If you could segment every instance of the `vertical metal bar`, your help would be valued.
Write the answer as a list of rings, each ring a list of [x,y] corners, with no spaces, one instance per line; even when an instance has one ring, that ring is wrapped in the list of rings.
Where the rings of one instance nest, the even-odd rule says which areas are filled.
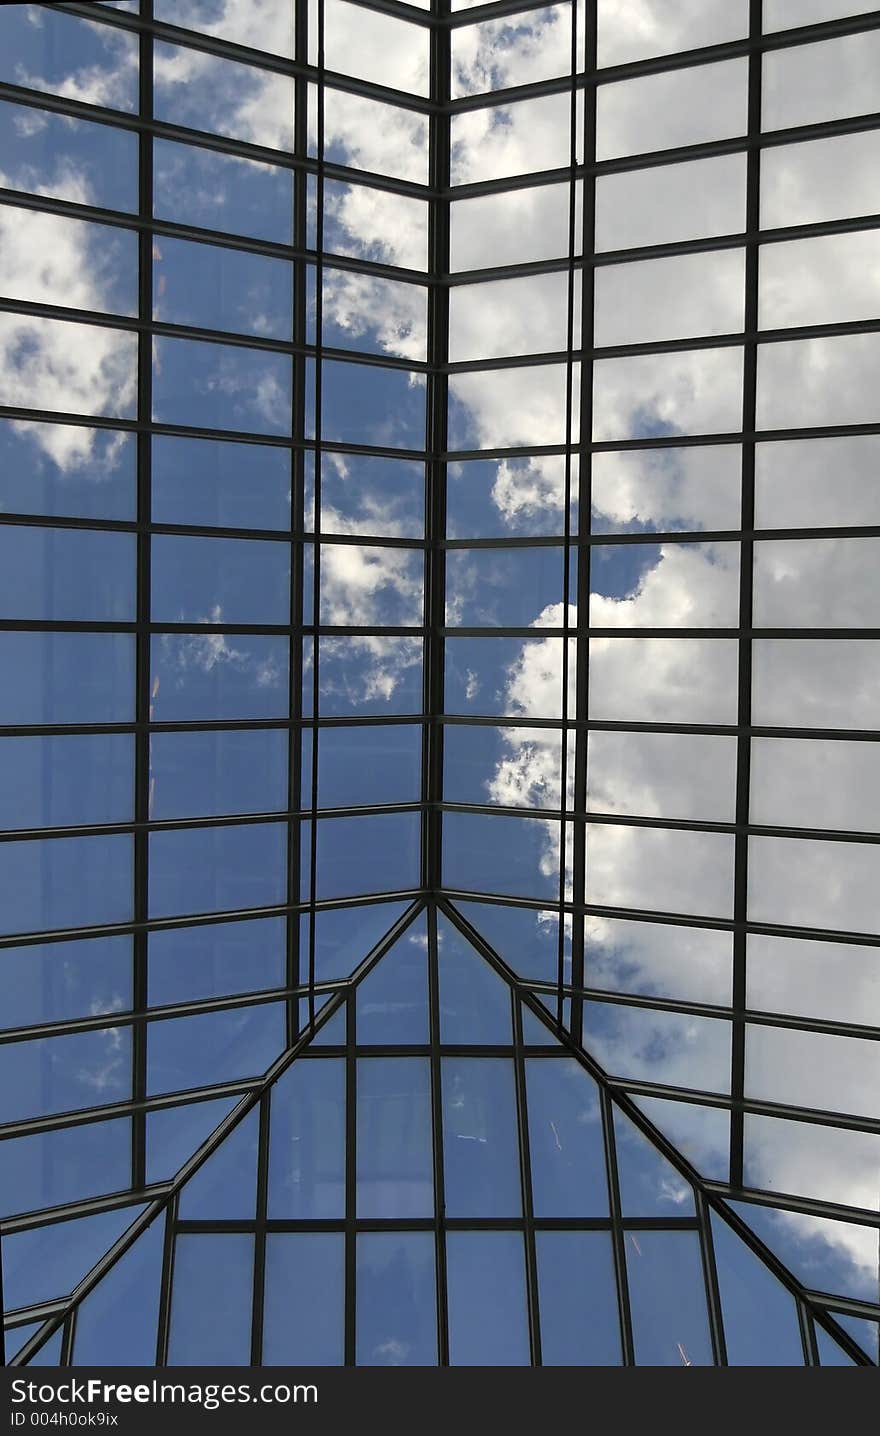
[[[569,114],[569,188],[566,335],[565,437],[563,497],[563,630],[561,662],[561,712],[562,722],[560,764],[560,808],[564,813],[568,807],[568,753],[569,679],[571,555],[571,529],[573,389],[573,368],[575,288],[580,279],[574,261],[576,226],[576,176],[578,141],[577,122],[579,92],[575,82],[578,54],[577,2],[573,0],[570,9],[570,64],[571,80]],[[566,898],[566,874],[568,851],[568,823],[563,819],[560,824],[559,849],[557,980],[556,1020],[559,1027],[563,1024],[564,1006],[566,923],[562,908]]]
[[[301,351],[293,356],[293,383],[291,431],[295,443],[290,456],[291,496],[290,624],[288,713],[291,720],[288,744],[288,811],[294,813],[302,809],[302,747],[304,730],[299,722],[303,709],[303,594],[305,577],[304,510],[306,455],[300,443],[305,436],[307,358]],[[308,226],[308,176],[304,167],[292,171],[293,199],[293,243],[301,252],[307,248]],[[300,258],[293,263],[293,303],[292,332],[295,345],[306,344],[307,287],[307,265]],[[288,823],[287,883],[288,903],[300,901],[301,876],[302,820],[294,818]],[[303,78],[295,79],[294,150],[301,159],[308,157],[308,84]],[[300,984],[300,914],[291,912],[286,920],[286,983],[289,990]],[[295,52],[298,63],[306,64],[308,56],[308,0],[295,0]],[[299,1000],[291,997],[286,1004],[287,1045],[292,1045],[299,1031]]]
[[[578,496],[577,636],[575,702],[576,730],[573,811],[583,813],[587,811],[588,732],[585,725],[589,714],[589,613],[591,578],[591,546],[589,542],[591,523],[593,392],[593,362],[587,357],[594,344],[594,307],[595,265],[586,262],[581,269],[581,349],[579,425]],[[582,250],[587,260],[595,255],[595,176],[590,172],[596,156],[596,85],[586,84],[583,93]],[[573,992],[570,1018],[571,1032],[577,1041],[582,1040],[583,1000],[577,994],[585,982],[584,917],[573,913],[571,942],[572,984]],[[580,822],[574,824],[572,859],[572,899],[577,903],[584,901],[587,857],[587,824]],[[595,73],[597,64],[597,32],[596,5],[587,2],[584,8],[584,64],[587,77]]]
[[[344,1366],[354,1366],[356,1361],[356,1277],[357,1243],[356,1221],[357,1213],[357,1083],[356,1036],[356,999],[350,995],[345,1004],[346,1017],[345,1120],[345,1193],[344,1310]]]
[[[796,1298],[797,1311],[805,1366],[817,1366],[821,1365],[813,1317],[803,1300]]]
[[[445,1211],[445,1193],[442,1108],[442,1067],[440,1055],[440,1004],[438,923],[436,906],[432,901],[427,908],[428,940],[428,977],[431,1096],[435,1230],[435,1279],[436,1287],[438,1364],[446,1367],[449,1363],[449,1343]]]
[[[73,1363],[75,1332],[77,1317],[79,1308],[75,1307],[69,1313],[63,1325],[59,1366],[70,1367]]]
[[[714,1361],[717,1366],[727,1366],[727,1355],[722,1306],[716,1268],[710,1208],[701,1189],[694,1188],[694,1197],[699,1226],[700,1243],[710,1331]]]
[[[619,1180],[616,1159],[616,1145],[613,1121],[614,1105],[607,1089],[600,1086],[599,1096],[602,1119],[603,1139],[608,1184],[609,1208],[612,1224],[611,1236],[620,1326],[622,1361],[625,1366],[635,1365],[633,1339],[624,1243],[625,1237],[621,1222],[621,1204]]]
[[[160,1288],[160,1299],[157,1323],[156,1366],[163,1367],[168,1364],[174,1262],[175,1232],[179,1200],[176,1194],[166,1208]]]
[[[266,1262],[269,1149],[270,1098],[268,1093],[261,1099],[259,1113],[256,1189],[256,1223],[255,1227],[251,1346],[251,1366],[262,1365],[263,1321]]]
[[[427,892],[438,892],[442,877],[442,815],[436,806],[443,798],[443,730],[445,642],[441,632],[445,623],[445,576],[446,472],[448,377],[442,370],[448,360],[449,288],[443,281],[448,278],[450,259],[450,203],[447,193],[450,182],[450,118],[447,110],[432,113],[429,122],[429,183],[431,190],[428,215],[429,271],[427,353],[430,370],[426,379],[425,566],[425,621],[427,632],[424,651],[423,708],[427,719],[423,732],[422,799],[426,805],[422,822],[422,884]],[[432,26],[430,41],[430,97],[437,106],[449,107],[451,85],[451,43],[449,27],[443,23],[451,15],[450,0],[432,0],[432,14],[437,22]]]
[[[754,541],[746,536],[754,527],[755,442],[744,439],[742,449],[741,542],[739,627],[744,631],[738,642],[738,720],[735,818],[739,829],[734,840],[734,919],[738,926],[733,939],[731,1066],[730,1182],[741,1187],[743,1180],[744,1119],[742,1105],[745,1081],[746,936],[744,927],[748,910],[748,836],[745,829],[749,819],[752,662],[751,641],[745,634],[752,628]],[[755,432],[758,352],[755,340],[745,343],[743,361],[743,429],[746,434]],[[758,244],[753,238],[745,250],[745,331],[754,334],[758,323]],[[753,144],[747,155],[746,231],[755,236],[760,222],[760,150]],[[761,52],[755,49],[748,59],[748,133],[751,140],[761,135]],[[759,40],[762,24],[762,0],[750,0],[750,39]]]
[[[526,1080],[523,1044],[523,1029],[521,1004],[515,992],[511,989],[514,1044],[514,1066],[522,1203],[524,1226],[526,1289],[532,1366],[542,1365],[536,1240],[535,1235]]]
[[[317,150],[316,204],[315,323],[314,392],[314,472],[313,477],[314,517],[312,617],[316,628],[320,620],[320,611],[322,435],[322,373],[324,206],[325,75],[324,52],[324,0],[316,0],[317,28],[316,144]],[[309,898],[311,906],[309,930],[308,1003],[310,1027],[315,1022],[315,993],[316,922],[314,906],[317,894],[317,833],[319,728],[316,721],[312,729],[311,767],[310,869]],[[320,638],[315,631],[312,658],[313,690],[313,718],[319,718]]]
[[[136,667],[135,710],[137,725],[135,740],[134,807],[135,818],[133,915],[136,923],[144,923],[149,915],[148,882],[149,836],[143,825],[150,817],[150,756],[151,680],[150,625],[151,609],[151,436],[143,430],[137,434],[137,482]],[[143,225],[138,234],[138,315],[144,325],[151,324],[153,307],[152,258],[153,160],[152,137],[145,128],[138,135],[138,213]],[[139,422],[148,426],[152,420],[152,337],[145,327],[138,335],[137,409]],[[149,122],[153,116],[153,38],[148,28],[139,35],[139,107],[141,119]],[[132,1025],[132,1096],[136,1103],[145,1100],[147,1087],[147,1026],[143,1020]],[[142,928],[133,934],[133,1009],[136,1014],[147,1011],[147,932]],[[132,1116],[132,1187],[138,1189],[146,1184],[146,1117],[142,1110]],[[141,17],[149,23],[153,15],[153,0],[141,0]]]

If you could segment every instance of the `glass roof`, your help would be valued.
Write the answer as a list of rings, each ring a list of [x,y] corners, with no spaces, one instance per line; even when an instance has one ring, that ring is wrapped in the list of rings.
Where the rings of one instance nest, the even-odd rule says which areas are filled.
[[[33,1365],[864,1365],[880,1361],[880,488],[880,227],[880,13],[852,2],[603,0],[522,7],[356,0],[134,0],[128,3],[0,6],[0,1132],[6,1177],[0,1221],[6,1360]]]

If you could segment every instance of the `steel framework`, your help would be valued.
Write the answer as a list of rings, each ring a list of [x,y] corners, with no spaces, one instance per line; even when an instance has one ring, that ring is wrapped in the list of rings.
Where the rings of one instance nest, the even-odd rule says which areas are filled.
[[[17,1116],[0,1126],[0,1141],[20,1144],[121,1120],[130,1134],[130,1183],[50,1205],[4,1209],[3,1246],[66,1222],[130,1210],[132,1220],[70,1289],[6,1307],[7,1360],[76,1363],[78,1312],[155,1222],[163,1230],[155,1363],[173,1363],[173,1274],[179,1241],[190,1236],[236,1234],[254,1239],[247,1361],[265,1361],[267,1249],[277,1234],[337,1233],[344,1247],[343,1362],[358,1362],[358,1238],[373,1232],[423,1232],[433,1239],[437,1362],[461,1360],[451,1348],[447,1236],[459,1231],[522,1233],[530,1363],[542,1365],[540,1233],[606,1232],[612,1248],[621,1362],[640,1360],[628,1275],[630,1233],[691,1232],[698,1242],[713,1363],[727,1365],[731,1343],[714,1255],[713,1224],[721,1219],[794,1302],[805,1365],[821,1364],[819,1341],[831,1338],[854,1365],[878,1360],[867,1336],[880,1323],[880,1288],[871,1300],[814,1288],[773,1251],[746,1219],[749,1206],[877,1230],[878,1206],[756,1186],[749,1176],[746,1123],[752,1116],[880,1137],[880,1115],[761,1098],[748,1090],[747,1033],[762,1028],[878,1042],[880,1025],[757,1008],[749,1003],[747,940],[760,935],[880,950],[880,924],[872,931],[754,919],[748,906],[751,839],[880,845],[880,832],[752,821],[750,757],[755,739],[877,743],[880,728],[764,724],[753,721],[754,644],[880,639],[880,627],[760,627],[753,611],[755,553],[762,542],[880,538],[880,523],[762,528],[756,521],[756,450],[789,441],[880,435],[878,420],[768,429],[758,425],[759,360],[765,345],[880,333],[878,316],[768,330],[759,323],[759,261],[767,245],[870,231],[880,225],[878,213],[761,228],[761,156],[770,148],[878,130],[878,111],[778,129],[762,129],[762,67],[766,54],[880,30],[880,10],[765,34],[761,0],[748,0],[749,32],[736,40],[598,68],[596,5],[571,8],[569,71],[557,78],[453,98],[453,40],[459,29],[539,11],[514,0],[455,11],[443,0],[423,10],[395,0],[348,0],[426,34],[430,83],[425,97],[333,71],[325,65],[325,2],[294,1],[295,51],[290,58],[158,19],[151,0],[136,8],[72,3],[38,7],[137,37],[138,109],[113,108],[3,79],[0,100],[25,112],[89,121],[137,137],[137,210],[124,212],[15,186],[0,189],[2,207],[76,220],[137,236],[137,312],[127,316],[18,297],[0,298],[0,312],[137,335],[137,411],[127,419],[5,403],[0,415],[17,433],[42,424],[134,435],[137,458],[136,512],[127,519],[1,510],[0,535],[33,528],[131,535],[136,551],[135,610],[129,621],[1,615],[0,633],[127,635],[134,648],[134,708],[131,722],[3,722],[0,740],[130,734],[134,747],[134,803],[130,821],[4,829],[0,846],[129,837],[132,855],[131,917],[2,934],[0,952],[119,937],[131,940],[131,1002],[112,1014],[113,1030],[130,1033],[131,1081],[126,1099]],[[156,621],[151,586],[154,539],[166,536],[286,544],[291,574],[286,622],[222,623],[223,635],[275,638],[287,646],[286,716],[155,719],[153,643],[165,635],[214,636],[217,623]],[[447,566],[455,552],[554,549],[561,559],[560,625],[540,628],[541,641],[561,640],[560,710],[544,716],[451,712],[446,679],[450,641],[535,640],[535,625],[472,627],[449,622]],[[323,566],[336,547],[364,545],[364,532],[321,532],[326,455],[410,460],[424,467],[424,533],[417,538],[378,533],[368,541],[423,562],[423,620],[405,625],[324,622]],[[594,282],[605,266],[725,251],[744,254],[744,324],[737,332],[609,345],[596,344]],[[733,528],[600,531],[591,524],[593,455],[735,445],[742,453],[740,522]],[[741,426],[727,432],[594,438],[595,366],[604,360],[733,348],[743,356]],[[590,734],[645,733],[730,738],[736,747],[734,814],[729,821],[595,811],[588,800]],[[727,641],[736,645],[736,720],[721,723],[595,717],[591,703],[591,644],[628,638]],[[730,626],[608,627],[589,622],[594,555],[662,545],[738,544],[738,621]],[[741,232],[598,252],[593,241],[598,178],[725,154],[746,156],[745,224]],[[156,521],[151,459],[156,436],[235,442],[291,455],[290,529]],[[419,1058],[429,1065],[432,1215],[362,1216],[358,1195],[358,1065],[375,1059]],[[603,86],[735,59],[747,62],[747,128],[737,136],[608,159],[597,157],[597,98]],[[514,1072],[520,1215],[448,1215],[444,1161],[444,1062],[459,1058],[500,1058]],[[590,832],[607,827],[723,835],[733,847],[733,906],[729,917],[587,900]],[[287,357],[293,376],[288,430],[275,434],[157,420],[153,352],[158,339],[184,340]],[[182,240],[288,263],[294,280],[289,339],[158,320],[153,255],[157,239]],[[610,1201],[606,1215],[550,1216],[536,1210],[526,1068],[540,1056],[573,1062],[597,1084]],[[152,740],[161,734],[259,731],[287,734],[287,789],[276,810],[155,818],[151,810]],[[292,1064],[339,1063],[344,1074],[344,1191],[338,1216],[278,1217],[270,1202],[271,1095]],[[154,143],[160,139],[273,167],[292,174],[292,241],[288,245],[154,216]],[[151,843],[158,834],[284,827],[284,900],[226,909],[157,915],[150,902]],[[153,50],[162,43],[290,79],[294,93],[293,146],[284,151],[156,116]],[[731,935],[731,999],[724,1004],[595,985],[585,935],[587,917]],[[280,919],[285,925],[284,981],[270,987],[158,1004],[150,1000],[148,945],[153,934]],[[730,1082],[723,1092],[606,1069],[582,1036],[586,1011],[599,1007],[699,1017],[730,1033]],[[566,276],[565,347],[550,352],[450,362],[450,296],[462,285],[556,274]],[[284,1040],[267,1069],[181,1091],[151,1088],[147,1051],[154,1023],[284,1005]],[[543,809],[449,800],[444,782],[444,737],[452,729],[515,726],[562,734],[558,796]],[[450,380],[457,376],[564,364],[564,443],[459,449],[449,439]],[[452,463],[542,457],[562,459],[561,531],[522,536],[448,537],[447,476]],[[554,183],[568,186],[567,255],[454,271],[450,253],[450,211],[456,202]],[[557,95],[568,97],[568,163],[555,169],[453,185],[454,121],[475,110]],[[444,822],[449,813],[553,825],[558,851],[555,897],[452,883],[444,857]],[[427,308],[425,360],[324,344],[325,269],[425,289]],[[420,791],[409,801],[325,807],[321,801],[321,735],[334,729],[413,727],[421,731]],[[424,397],[425,445],[403,448],[341,439],[324,431],[325,365],[338,362],[406,376]],[[326,643],[406,639],[422,647],[422,701],[418,711],[359,715],[321,710]],[[325,96],[338,92],[396,107],[427,122],[426,184],[342,164],[325,141]],[[366,187],[426,204],[428,252],[424,271],[337,251],[326,237],[328,183]],[[409,885],[325,896],[320,831],[328,821],[409,815],[419,822],[419,861]],[[428,1042],[366,1042],[358,1035],[358,990],[383,960],[417,923],[426,923]],[[447,1042],[441,1031],[441,922],[450,926],[510,994],[511,1042]],[[250,1218],[188,1218],[180,1209],[186,1186],[252,1113],[257,1124],[255,1210]],[[622,1200],[614,1124],[626,1117],[694,1194],[692,1216],[633,1215]],[[556,977],[537,981],[483,934],[474,914],[495,909],[554,916]],[[348,975],[323,980],[317,950],[321,915],[394,903],[396,916]],[[150,1117],[222,1099],[232,1105],[167,1180],[150,1179]],[[730,1116],[725,1173],[707,1170],[648,1117],[652,1098]],[[6,1028],[0,1051],[108,1030],[106,1009]],[[523,1030],[537,1020],[546,1031],[543,1044]]]

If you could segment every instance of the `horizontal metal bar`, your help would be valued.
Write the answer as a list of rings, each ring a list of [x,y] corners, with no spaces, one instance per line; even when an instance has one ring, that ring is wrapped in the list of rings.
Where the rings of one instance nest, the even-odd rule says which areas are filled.
[[[541,912],[553,911],[580,916],[599,916],[718,931],[785,937],[880,947],[880,936],[871,933],[764,922],[752,920],[738,921],[731,918],[697,916],[690,914],[593,903],[559,902],[545,898],[527,898],[507,894],[501,895],[446,886],[440,896],[451,902],[462,901],[521,908]]]
[[[329,911],[341,908],[368,906],[390,902],[412,902],[425,896],[419,888],[382,893],[355,894],[349,897],[279,904],[266,907],[225,910],[213,913],[185,914],[120,923],[87,925],[37,932],[10,934],[0,937],[0,949],[67,941],[155,932],[246,920],[261,920],[305,913]]]

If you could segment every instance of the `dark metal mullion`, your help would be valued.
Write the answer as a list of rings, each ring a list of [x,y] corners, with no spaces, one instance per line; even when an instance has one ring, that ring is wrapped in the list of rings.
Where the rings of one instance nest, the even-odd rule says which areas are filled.
[[[151,435],[143,430],[137,435],[137,546],[135,714],[138,726],[135,734],[134,815],[137,825],[133,839],[133,919],[144,924],[149,916],[148,878],[149,834],[144,825],[149,822],[151,810],[151,739],[148,725],[152,717],[151,682]],[[153,207],[153,140],[146,127],[138,135],[138,211],[143,224],[138,235],[138,312],[140,321],[147,326],[153,319],[153,239],[149,228]],[[138,335],[138,419],[146,426],[152,421],[152,336],[143,328]],[[148,27],[139,35],[139,115],[146,121],[153,119],[153,39]],[[132,935],[133,1011],[144,1012],[148,1006],[147,933],[142,926]],[[144,1101],[147,1091],[147,1029],[144,1021],[132,1025],[132,1094],[135,1104]],[[132,1187],[136,1190],[146,1184],[146,1118],[143,1110],[135,1110],[131,1120],[132,1158]],[[145,20],[152,20],[153,0],[142,0],[141,12]]]
[[[266,1273],[266,1247],[267,1239],[266,1226],[268,1207],[269,1140],[270,1132],[270,1095],[268,1091],[261,1099],[258,1122],[258,1144],[256,1182],[256,1218],[254,1226],[253,1276],[251,1342],[251,1366],[262,1366],[264,1302]]]
[[[734,839],[734,920],[738,925],[733,940],[731,1057],[730,1180],[734,1187],[742,1185],[744,1161],[744,1116],[741,1104],[745,1090],[746,926],[748,912],[748,880],[750,777],[752,702],[752,657],[754,540],[742,537],[740,551],[740,626],[743,631],[739,641],[735,820],[738,830]],[[744,330],[756,333],[759,319],[759,250],[756,242],[745,248]],[[743,360],[743,433],[753,433],[756,426],[758,352],[756,343],[746,342]],[[743,439],[742,452],[741,526],[744,533],[754,531],[755,499],[755,442]],[[746,230],[756,232],[760,221],[760,149],[752,145],[747,155]],[[761,135],[761,53],[755,52],[749,55],[748,92],[748,137]],[[762,0],[750,0],[749,21],[751,38],[762,33]]]
[[[616,1156],[616,1146],[613,1117],[614,1107],[609,1092],[600,1084],[599,1094],[610,1213],[612,1222],[611,1239],[619,1318],[622,1359],[623,1366],[633,1366],[635,1362],[625,1247],[625,1231],[622,1225],[621,1199]]]
[[[312,366],[314,386],[313,514],[312,573],[312,714],[317,718],[320,714],[320,637],[321,597],[322,461],[323,293],[324,194],[325,170],[325,80],[324,63],[325,11],[324,0],[315,0],[317,65],[316,96],[316,138],[317,160],[315,200],[316,206],[316,261],[313,269],[315,284],[315,342]],[[310,785],[311,813],[309,824],[309,863],[308,1020],[310,1029],[315,1025],[316,916],[314,906],[317,896],[317,828],[319,761],[319,727],[312,729]],[[347,1022],[353,1023],[353,1012],[349,1004]],[[305,546],[303,546],[303,577],[305,582]],[[309,277],[307,272],[304,290],[307,294]],[[348,1344],[348,1318],[346,1314],[346,1340]],[[346,1267],[348,1272],[349,1259],[347,1242]]]
[[[428,266],[432,284],[428,291],[426,412],[425,521],[425,622],[427,631],[423,649],[423,709],[427,720],[422,735],[422,797],[425,804],[421,834],[421,881],[425,892],[436,893],[442,885],[442,822],[444,729],[441,720],[445,707],[445,596],[446,574],[446,460],[448,420],[449,289],[444,282],[450,271],[450,139],[451,39],[448,23],[451,12],[450,0],[431,0],[430,93],[435,109],[429,121],[429,159]],[[447,1257],[440,1008],[440,973],[437,907],[432,900],[427,909],[431,1119],[432,1129],[437,1360],[439,1367],[449,1366],[450,1352]]]
[[[435,283],[428,292],[428,373],[426,399],[425,537],[426,541],[423,707],[428,721],[423,740],[422,790],[424,802],[439,803],[443,797],[443,728],[440,720],[445,708],[445,613],[446,463],[448,416],[449,289]],[[450,32],[443,24],[435,24],[431,32],[430,73],[431,96],[438,107],[429,124],[429,178],[432,194],[429,209],[429,272],[433,281],[449,274],[450,257],[450,204],[447,195],[450,173],[450,123],[448,115],[451,77]],[[426,891],[438,892],[442,879],[442,814],[438,811],[426,811],[422,826],[422,884]],[[446,20],[450,13],[449,0],[433,0],[432,18]]]
[[[588,728],[590,679],[589,668],[590,651],[589,620],[592,556],[592,454],[589,447],[592,437],[593,409],[593,362],[585,357],[581,359],[579,426],[578,500],[577,637],[575,715],[578,726],[575,732],[575,761],[572,809],[586,815],[588,782]],[[596,156],[596,89],[589,86],[584,92],[583,139],[584,174],[582,181],[582,251],[585,259],[595,255],[595,178],[590,172]],[[581,348],[585,355],[594,347],[594,310],[595,268],[586,262],[582,271]],[[582,822],[575,824],[573,849],[572,900],[582,901],[586,894],[587,826]],[[585,982],[585,918],[571,916],[571,981],[573,989],[582,989]],[[595,5],[585,4],[584,71],[591,74],[597,65],[597,18]],[[580,1038],[583,1021],[583,999],[577,995],[571,1000],[570,1023],[572,1034]]]
[[[534,1208],[527,1092],[521,1002],[512,988],[508,994],[512,1007],[514,1043],[513,1059],[515,1084],[521,1195],[523,1222],[525,1274],[531,1361],[532,1366],[542,1365],[539,1305],[539,1285],[536,1238],[534,1224]]]
[[[77,1318],[79,1308],[74,1308],[67,1317],[62,1328],[62,1339],[59,1366],[64,1367],[70,1367],[73,1363],[75,1332]]]
[[[291,721],[288,746],[288,807],[290,812],[302,810],[303,762],[303,742],[307,729],[302,726],[304,669],[303,611],[305,578],[304,515],[306,458],[304,448],[293,448],[290,455],[291,497],[290,627],[288,711]],[[296,817],[288,823],[287,896],[290,904],[301,901],[302,820]],[[297,438],[305,438],[305,426],[308,361],[301,352],[293,360],[293,393],[291,433]],[[292,334],[296,344],[304,344],[306,337],[307,289],[307,266],[301,259],[294,263]],[[293,176],[293,238],[295,246],[306,245],[308,232],[308,177],[301,169]],[[298,987],[301,979],[301,916],[292,912],[287,915],[286,946],[286,979],[288,988]],[[297,154],[306,155],[308,150],[308,90],[304,82],[297,80],[295,89],[294,144]],[[297,58],[304,59],[308,49],[308,0],[295,0],[295,39]],[[295,1042],[299,1029],[299,1000],[291,999],[286,1006],[287,1046]]]
[[[577,5],[574,0],[569,12],[570,36],[569,155],[568,254],[566,308],[565,450],[563,461],[563,534],[564,538],[562,595],[563,629],[561,664],[561,713],[563,724],[567,724],[569,705],[571,548],[571,471],[572,463],[574,315],[577,277],[574,263],[576,227],[576,180],[578,137],[577,117],[579,92],[574,82],[578,56]],[[560,907],[557,937],[557,1022],[561,1027],[564,1015],[563,990],[565,975],[566,925],[561,915],[561,905],[565,902],[569,831],[567,822],[561,821],[559,831],[559,856],[558,899]],[[568,732],[563,728],[560,750],[560,808],[568,807]]]
[[[163,1367],[168,1364],[171,1316],[171,1307],[175,1250],[175,1233],[179,1201],[176,1193],[168,1203],[164,1215],[164,1224],[159,1306],[157,1325],[156,1366]]]
[[[433,1159],[435,1264],[438,1366],[449,1365],[449,1323],[447,1274],[445,1192],[442,1103],[442,1067],[441,1056],[438,923],[436,905],[432,902],[427,909],[428,943],[428,985],[430,1052],[431,1108]]]
[[[716,1267],[711,1219],[711,1211],[701,1188],[695,1187],[694,1192],[695,1206],[698,1218],[703,1275],[706,1294],[708,1319],[714,1362],[718,1366],[727,1366],[728,1362],[722,1307]]]
[[[345,1071],[345,1141],[344,1178],[345,1200],[344,1237],[344,1308],[343,1363],[348,1368],[356,1365],[357,1322],[356,1301],[357,1245],[357,1105],[356,998],[349,994],[345,1007],[346,1034]],[[318,0],[319,6],[323,7],[323,0]]]
[[[801,1298],[795,1298],[805,1366],[820,1366],[818,1346],[812,1314],[806,1303]]]

